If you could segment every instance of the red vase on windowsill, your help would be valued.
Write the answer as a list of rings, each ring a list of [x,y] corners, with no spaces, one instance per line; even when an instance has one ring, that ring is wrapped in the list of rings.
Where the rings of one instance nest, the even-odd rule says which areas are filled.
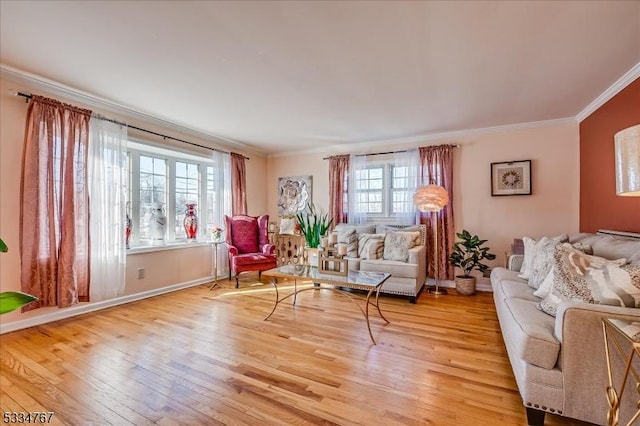
[[[195,241],[197,235],[198,225],[198,220],[196,208],[195,209],[196,204],[192,203],[187,203],[186,208],[185,215],[183,223],[187,239],[188,242]]]

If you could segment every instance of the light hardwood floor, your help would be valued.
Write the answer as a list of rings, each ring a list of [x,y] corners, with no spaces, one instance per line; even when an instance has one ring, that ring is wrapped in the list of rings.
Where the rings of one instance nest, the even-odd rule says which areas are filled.
[[[373,312],[372,329],[378,345],[371,344],[361,312],[348,298],[332,291],[310,291],[300,294],[297,305],[281,304],[270,321],[262,321],[273,305],[274,293],[269,286],[259,286],[248,274],[237,291],[229,281],[212,291],[200,286],[82,316],[0,336],[0,406],[3,411],[54,411],[53,424],[86,425],[90,424],[231,425],[526,425],[524,412],[504,348],[490,292],[467,297],[453,294],[435,297],[424,292],[414,306],[403,298],[381,297],[382,310],[391,323],[387,325]],[[547,414],[546,425],[574,425],[583,424]]]

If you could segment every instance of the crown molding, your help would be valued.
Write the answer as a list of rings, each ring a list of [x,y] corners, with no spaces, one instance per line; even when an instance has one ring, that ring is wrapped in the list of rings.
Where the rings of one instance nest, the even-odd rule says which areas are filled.
[[[34,89],[40,90],[78,102],[88,106],[108,111],[115,114],[119,114],[140,122],[158,126],[207,141],[219,148],[227,149],[239,149],[260,156],[266,156],[266,152],[257,149],[241,142],[232,139],[193,129],[183,124],[177,123],[168,119],[141,112],[132,107],[65,85],[59,82],[0,63],[0,77]]]
[[[580,123],[594,112],[640,76],[640,62],[639,62],[634,66],[605,91],[595,99],[580,112],[576,116],[576,120]]]
[[[560,126],[574,124],[578,123],[575,117],[564,118],[496,126],[489,127],[433,133],[429,133],[399,138],[374,140],[344,145],[335,145],[327,147],[308,149],[285,153],[268,154],[269,158],[285,157],[301,155],[316,154],[326,155],[330,153],[333,155],[341,154],[360,153],[372,152],[381,148],[388,150],[395,146],[404,145],[419,144],[427,142],[442,141],[449,141],[483,134],[505,132],[536,128]]]

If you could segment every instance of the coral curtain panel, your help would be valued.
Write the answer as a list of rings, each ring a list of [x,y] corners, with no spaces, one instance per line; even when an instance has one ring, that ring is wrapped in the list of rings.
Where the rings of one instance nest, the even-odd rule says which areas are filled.
[[[90,253],[89,230],[89,204],[87,174],[87,164],[90,111],[64,104],[58,101],[33,95],[28,109],[25,136],[21,190],[20,238],[21,262],[21,287],[23,291],[34,295],[40,299],[24,308],[28,310],[46,306],[66,307],[89,299],[89,271]]]
[[[245,159],[242,155],[235,153],[231,153],[231,175],[232,197],[232,215],[247,215],[246,185],[246,174]]]
[[[333,227],[339,223],[346,223],[348,219],[344,203],[344,195],[347,189],[345,184],[349,168],[349,154],[329,157],[329,210],[330,218],[333,219]]]
[[[435,276],[435,261],[439,261],[439,279],[454,279],[454,269],[448,261],[455,238],[454,225],[453,198],[453,147],[449,145],[439,145],[419,148],[420,164],[420,185],[438,184],[448,191],[449,203],[441,211],[436,213],[424,212],[420,213],[420,223],[427,225],[427,238],[428,276]],[[434,240],[434,228],[438,234],[438,260],[435,259]]]

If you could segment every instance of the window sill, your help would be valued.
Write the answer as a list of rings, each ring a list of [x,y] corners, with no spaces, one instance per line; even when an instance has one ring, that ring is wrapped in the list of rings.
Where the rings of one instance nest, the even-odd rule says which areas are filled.
[[[196,241],[194,242],[178,242],[166,243],[162,245],[145,245],[135,246],[127,250],[127,256],[132,255],[155,252],[171,250],[177,250],[193,248],[197,247],[210,246],[212,243],[209,241]]]

